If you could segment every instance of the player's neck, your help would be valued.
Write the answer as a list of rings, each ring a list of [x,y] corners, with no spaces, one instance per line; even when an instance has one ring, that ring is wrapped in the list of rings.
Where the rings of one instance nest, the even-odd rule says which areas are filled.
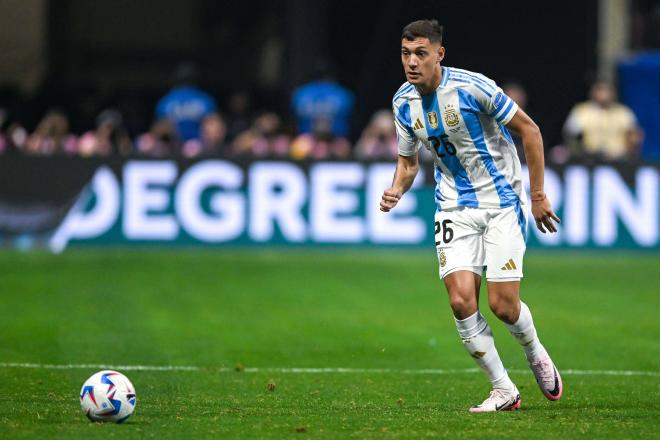
[[[438,67],[435,73],[431,79],[428,84],[420,84],[416,86],[418,92],[422,95],[428,95],[434,92],[439,86],[442,80],[442,68],[438,63]]]

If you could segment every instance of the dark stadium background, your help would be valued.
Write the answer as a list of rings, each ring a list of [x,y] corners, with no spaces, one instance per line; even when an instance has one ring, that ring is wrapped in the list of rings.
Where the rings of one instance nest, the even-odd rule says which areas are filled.
[[[222,101],[232,90],[245,89],[255,94],[257,107],[268,106],[286,114],[291,90],[309,79],[319,58],[326,58],[334,67],[338,80],[356,93],[356,112],[351,133],[354,140],[375,110],[389,107],[393,93],[404,80],[399,61],[399,39],[401,28],[410,21],[421,18],[436,18],[445,25],[446,65],[479,71],[501,82],[508,80],[522,81],[530,94],[530,112],[538,121],[551,145],[560,141],[561,125],[572,104],[585,98],[588,85],[596,78],[596,0],[531,3],[523,0],[466,2],[460,1],[435,2],[295,0],[216,1],[212,0],[108,1],[62,0],[48,3],[47,22],[47,79],[37,94],[22,105],[20,110],[34,126],[42,113],[55,103],[66,108],[88,93],[101,91],[102,98],[135,116],[135,132],[148,128],[156,100],[167,89],[172,71],[180,60],[192,60],[200,66],[205,87]],[[259,79],[258,52],[270,40],[275,40],[285,48],[276,81],[268,85]]]

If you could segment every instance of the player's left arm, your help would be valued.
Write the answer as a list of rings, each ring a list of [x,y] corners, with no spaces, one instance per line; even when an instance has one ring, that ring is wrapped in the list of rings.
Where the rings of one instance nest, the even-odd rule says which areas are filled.
[[[523,144],[525,157],[528,164],[532,205],[532,212],[538,229],[543,233],[547,231],[552,233],[557,232],[557,228],[553,221],[560,223],[560,220],[552,209],[551,204],[544,191],[544,163],[543,142],[540,130],[536,124],[523,110],[519,108],[511,119],[507,124],[507,128],[512,130],[521,137]]]

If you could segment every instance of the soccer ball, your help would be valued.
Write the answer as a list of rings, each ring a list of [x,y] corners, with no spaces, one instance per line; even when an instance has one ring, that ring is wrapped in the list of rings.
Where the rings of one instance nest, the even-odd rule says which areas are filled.
[[[84,383],[80,393],[80,402],[83,411],[91,421],[109,421],[118,423],[122,423],[133,413],[136,403],[136,396],[134,387],[127,377],[118,372],[110,370],[104,370],[94,374]]]

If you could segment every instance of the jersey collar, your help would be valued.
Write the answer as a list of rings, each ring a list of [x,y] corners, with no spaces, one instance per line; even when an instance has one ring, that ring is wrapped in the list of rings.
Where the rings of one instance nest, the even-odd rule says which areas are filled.
[[[441,82],[439,86],[441,88],[445,87],[448,81],[449,71],[448,67],[442,66],[442,75]]]

